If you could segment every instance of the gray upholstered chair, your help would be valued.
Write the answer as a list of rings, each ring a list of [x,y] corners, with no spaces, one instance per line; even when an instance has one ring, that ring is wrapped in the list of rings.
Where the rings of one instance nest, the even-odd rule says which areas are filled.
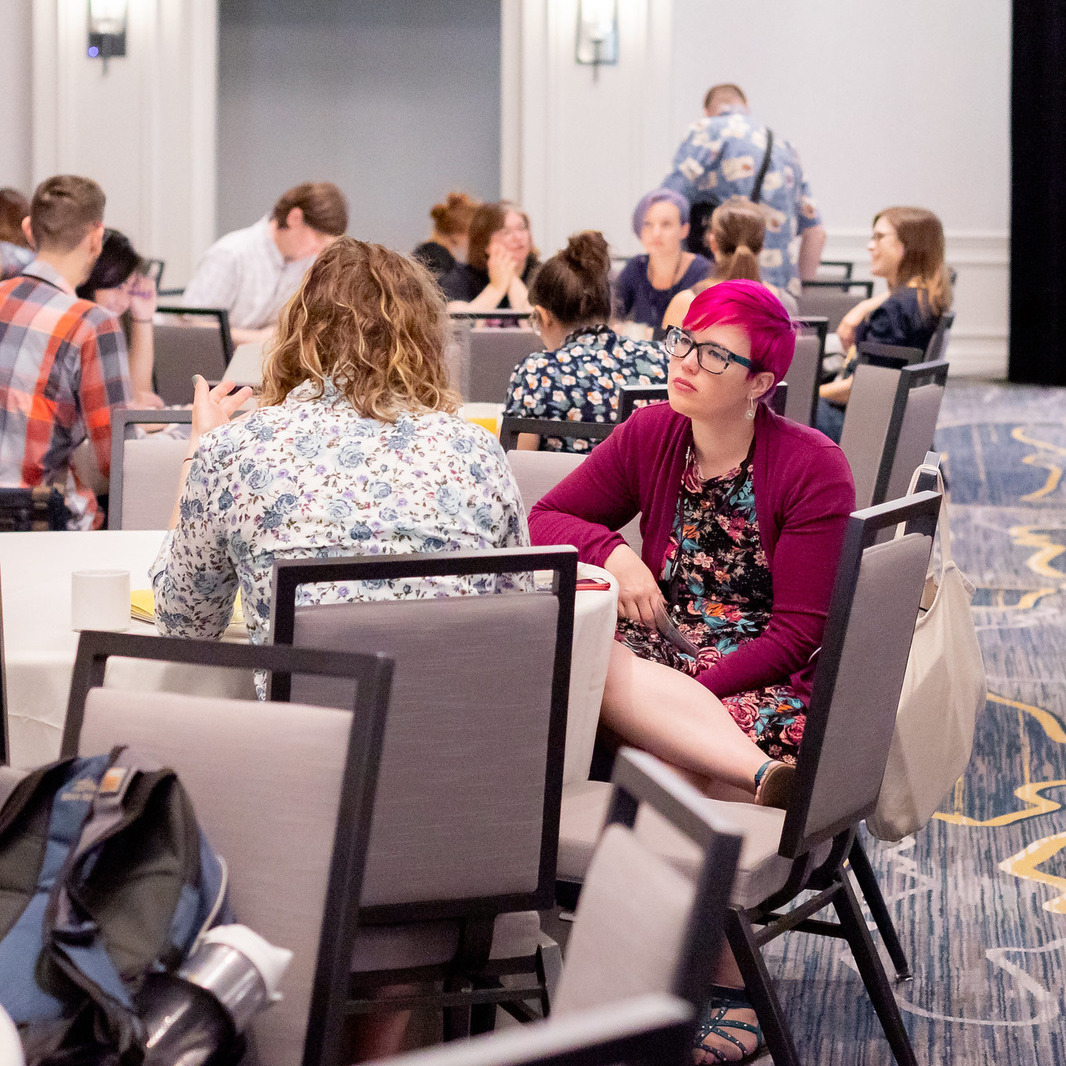
[[[801,293],[797,299],[799,315],[803,317],[816,316],[825,316],[828,320],[828,331],[835,331],[844,315],[859,302],[873,295],[873,282],[869,280],[840,279],[808,281],[802,283]]]
[[[529,329],[508,327],[472,328],[466,338],[468,345],[468,368],[467,387],[462,397],[469,402],[505,403],[511,378],[515,369],[529,354],[544,349],[538,334]]]
[[[627,420],[637,407],[644,404],[668,401],[668,388],[667,383],[650,385],[633,384],[620,386],[618,396],[619,400],[617,418],[619,424]]]
[[[814,422],[827,332],[827,318],[812,316],[794,319],[800,326],[792,362],[787,373],[789,388],[783,412],[785,416],[804,425],[813,426]]]
[[[168,404],[190,404],[193,397],[193,374],[199,374],[213,383],[222,380],[226,368],[233,356],[233,346],[227,311],[221,308],[195,308],[162,305],[157,308],[153,328],[154,350],[154,390]]]
[[[258,1066],[333,1066],[339,1060],[344,998],[386,714],[391,663],[380,656],[85,632],[80,640],[63,743],[65,753],[97,753],[123,743],[179,772],[210,842],[228,864],[231,900],[240,921],[295,955],[280,988],[284,998],[254,1021],[252,1035]],[[101,687],[110,656],[254,669],[285,670],[343,679],[348,696],[346,709],[174,694]]]
[[[179,491],[182,461],[188,452],[189,440],[157,433],[137,437],[137,425],[191,424],[191,409],[139,410],[115,409],[111,417],[111,464],[108,515],[108,529],[168,529]]]
[[[448,1036],[466,1031],[471,1005],[538,1000],[544,1009],[559,965],[558,947],[541,933],[537,911],[550,906],[553,898],[576,578],[576,551],[566,548],[386,555],[275,562],[271,630],[275,642],[317,647],[385,651],[396,665],[352,971],[351,1012],[362,1013],[421,1002],[445,1007]],[[318,582],[425,587],[429,596],[300,606],[298,590]],[[436,596],[425,582],[478,577],[492,585],[551,570],[551,590]],[[374,999],[373,990],[421,978],[445,981],[445,992],[407,1001]],[[312,679],[296,678],[291,695],[302,702],[330,705],[337,693]],[[501,988],[500,976],[517,972],[535,978],[515,988]]]
[[[534,434],[543,438],[548,437],[585,440],[592,444],[609,436],[616,423],[553,420],[540,418],[524,418],[508,415],[503,418],[501,426],[500,437],[501,446],[505,452],[516,449],[519,434]]]
[[[787,812],[748,804],[706,800],[707,808],[744,831],[744,845],[725,929],[776,1066],[797,1066],[800,1060],[761,954],[762,946],[784,932],[794,929],[846,938],[898,1063],[911,1065],[916,1061],[886,976],[844,868],[859,824],[876,805],[931,549],[940,500],[939,493],[921,492],[912,497],[856,512],[849,521],[817,667],[797,769],[796,786]],[[563,805],[560,831],[559,876],[574,883],[584,879],[609,800],[604,784],[589,781]],[[693,862],[692,848],[666,822],[649,818],[643,827],[649,841],[684,868]],[[838,924],[810,920],[828,905],[837,911]],[[880,535],[906,522],[906,535],[879,543]],[[784,913],[780,910],[808,890],[815,893]]]
[[[850,464],[855,481],[857,506],[862,507],[901,497],[906,491],[912,474],[932,447],[936,424],[947,378],[948,364],[944,360],[894,368],[860,363],[856,368],[841,438],[841,447]]]

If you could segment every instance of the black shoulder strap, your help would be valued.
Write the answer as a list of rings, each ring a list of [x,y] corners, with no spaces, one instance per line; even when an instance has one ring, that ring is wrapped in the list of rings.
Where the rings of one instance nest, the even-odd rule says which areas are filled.
[[[768,128],[766,132],[767,136],[767,143],[764,157],[760,168],[757,174],[750,199],[754,203],[760,202],[763,183],[770,164],[774,138],[772,130]]]

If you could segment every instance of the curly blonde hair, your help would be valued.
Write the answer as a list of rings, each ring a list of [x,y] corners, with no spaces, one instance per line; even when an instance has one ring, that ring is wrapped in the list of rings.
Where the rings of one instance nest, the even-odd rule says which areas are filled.
[[[309,379],[318,383],[317,397],[323,394],[323,380],[329,376],[361,416],[393,423],[401,412],[457,411],[461,400],[449,387],[445,349],[450,330],[443,297],[431,275],[420,263],[382,246],[341,236],[318,256],[300,287],[281,312],[277,339],[266,356],[261,406],[279,405],[293,389]]]

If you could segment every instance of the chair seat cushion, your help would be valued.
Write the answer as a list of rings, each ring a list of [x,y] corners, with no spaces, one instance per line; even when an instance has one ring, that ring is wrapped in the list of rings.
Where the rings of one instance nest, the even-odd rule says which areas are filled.
[[[352,956],[351,973],[360,973],[416,967],[442,966],[453,958],[459,946],[459,925],[458,921],[445,920],[397,925],[361,926],[358,931]],[[535,954],[541,934],[539,914],[535,911],[499,914],[495,920],[490,958],[494,960],[528,957]]]
[[[744,839],[732,899],[734,904],[751,908],[784,886],[793,863],[777,853],[786,812],[749,803],[707,799],[705,803],[715,816],[743,831]],[[560,880],[583,881],[607,814],[612,785],[604,782],[587,781],[566,785],[563,790],[557,875]],[[639,812],[636,826],[638,837],[681,869],[694,874],[700,854],[695,844],[649,807],[643,806]],[[829,845],[818,851],[827,854]]]

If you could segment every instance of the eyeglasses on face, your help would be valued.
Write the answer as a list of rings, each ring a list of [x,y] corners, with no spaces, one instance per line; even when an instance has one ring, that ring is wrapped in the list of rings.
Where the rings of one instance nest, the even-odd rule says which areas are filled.
[[[703,370],[716,375],[724,373],[730,363],[734,362],[748,369],[752,368],[752,361],[733,352],[723,346],[713,342],[697,343],[688,332],[673,326],[668,332],[663,343],[669,357],[682,360],[695,350],[698,366]]]

